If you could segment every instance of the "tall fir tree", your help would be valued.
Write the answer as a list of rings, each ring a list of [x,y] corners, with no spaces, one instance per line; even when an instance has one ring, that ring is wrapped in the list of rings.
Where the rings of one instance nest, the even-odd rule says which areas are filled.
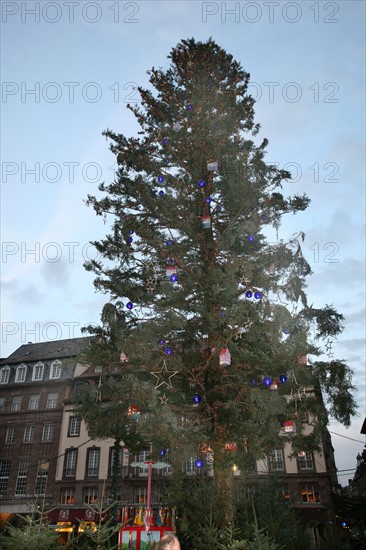
[[[305,279],[312,272],[300,248],[304,236],[301,232],[286,241],[270,242],[271,234],[279,229],[282,215],[306,210],[310,201],[305,195],[283,196],[282,183],[292,178],[289,173],[265,162],[267,139],[254,143],[261,128],[254,120],[254,100],[248,93],[249,73],[210,38],[205,44],[191,39],[182,41],[170,52],[170,68],[149,70],[151,90],[139,88],[141,107],[128,105],[140,125],[139,137],[129,137],[107,130],[104,134],[119,165],[113,183],[99,185],[103,196],[88,196],[88,202],[99,216],[111,221],[111,231],[104,239],[93,243],[102,259],[89,261],[85,268],[95,273],[95,289],[109,296],[102,313],[101,327],[85,329],[98,337],[84,360],[103,367],[100,385],[91,389],[80,405],[80,413],[86,420],[91,437],[114,437],[133,450],[150,440],[156,449],[169,450],[169,459],[179,470],[179,463],[192,456],[213,458],[216,484],[228,519],[232,515],[230,501],[233,463],[242,469],[284,441],[291,441],[293,451],[317,449],[328,418],[321,392],[335,418],[348,426],[355,411],[350,370],[342,359],[303,364],[301,357],[322,354],[321,341],[327,344],[342,331],[343,317],[330,305],[318,310],[307,303]],[[308,412],[313,429],[305,433],[303,423]],[[284,421],[290,421],[290,434],[280,428]],[[304,398],[308,387],[315,388]]]

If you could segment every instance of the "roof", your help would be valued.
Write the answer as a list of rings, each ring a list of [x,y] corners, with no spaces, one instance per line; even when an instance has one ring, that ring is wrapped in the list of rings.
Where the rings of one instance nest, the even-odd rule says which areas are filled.
[[[362,426],[360,433],[362,434],[366,434],[366,416]]]
[[[85,351],[89,344],[95,337],[91,336],[87,337],[60,340],[56,340],[38,343],[30,343],[22,345],[7,358],[0,359],[0,365],[10,364],[14,363],[36,361],[50,359],[57,359],[76,356]]]

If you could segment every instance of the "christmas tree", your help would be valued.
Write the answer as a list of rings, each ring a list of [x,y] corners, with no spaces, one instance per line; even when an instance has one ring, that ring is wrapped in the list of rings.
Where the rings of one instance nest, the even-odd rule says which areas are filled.
[[[310,202],[306,195],[283,196],[283,186],[292,175],[265,162],[267,139],[257,139],[261,128],[254,120],[254,100],[247,92],[250,74],[211,39],[205,43],[184,39],[170,52],[170,68],[149,70],[151,90],[139,88],[141,107],[129,106],[140,126],[138,137],[126,137],[111,130],[104,132],[119,166],[113,182],[99,185],[100,197],[88,195],[88,204],[112,226],[107,238],[93,243],[102,259],[89,261],[85,268],[95,273],[95,289],[109,295],[99,328],[85,328],[98,337],[84,360],[104,368],[99,385],[91,388],[80,405],[80,414],[85,418],[91,437],[113,437],[132,450],[148,441],[179,470],[178,463],[195,456],[198,470],[207,467],[207,459],[211,459],[225,517],[231,517],[232,465],[244,469],[284,441],[291,441],[293,452],[318,448],[328,418],[322,395],[333,417],[348,426],[355,411],[350,370],[342,359],[307,363],[306,356],[320,356],[323,343],[329,352],[332,338],[341,332],[343,318],[330,304],[319,310],[308,303],[305,279],[312,272],[301,251],[302,232],[274,243],[272,235],[279,231],[282,215],[306,210]],[[303,431],[305,421],[310,422],[312,430]]]

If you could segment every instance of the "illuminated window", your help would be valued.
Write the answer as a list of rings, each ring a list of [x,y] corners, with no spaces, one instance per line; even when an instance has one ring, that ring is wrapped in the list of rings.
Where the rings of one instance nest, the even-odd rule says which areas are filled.
[[[83,502],[86,504],[94,504],[97,502],[98,498],[98,489],[95,487],[88,487],[83,489]]]
[[[290,496],[289,489],[287,484],[284,484],[282,487],[282,494],[285,501],[288,502],[290,501]]]
[[[74,488],[63,488],[61,489],[60,498],[60,503],[62,504],[73,505],[75,501],[75,495]]]
[[[316,503],[321,501],[320,496],[319,487],[317,484],[313,483],[303,483],[305,484],[300,484],[300,487],[301,499],[303,503]]]

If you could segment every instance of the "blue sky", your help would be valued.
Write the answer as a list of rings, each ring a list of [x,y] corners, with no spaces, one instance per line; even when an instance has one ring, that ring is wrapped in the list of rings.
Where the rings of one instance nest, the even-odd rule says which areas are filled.
[[[6,357],[23,343],[80,336],[80,327],[97,321],[106,297],[94,293],[93,276],[83,270],[83,261],[96,255],[88,241],[103,237],[109,227],[83,203],[88,193],[95,194],[99,182],[113,178],[114,160],[101,133],[108,127],[127,136],[137,134],[136,122],[125,104],[137,101],[136,85],[148,86],[147,70],[154,66],[168,68],[167,54],[183,37],[206,41],[210,36],[237,59],[251,75],[250,91],[256,99],[256,119],[262,126],[260,137],[269,138],[267,159],[291,170],[295,180],[286,184],[285,193],[306,192],[313,202],[306,212],[284,219],[280,234],[283,239],[302,229],[307,235],[302,247],[314,273],[308,283],[309,300],[316,307],[331,303],[346,317],[345,330],[333,347],[336,358],[346,359],[354,371],[360,415],[348,430],[332,421],[329,430],[357,441],[332,434],[339,471],[355,467],[355,455],[363,449],[360,428],[365,415],[365,293],[364,272],[365,250],[365,132],[364,128],[365,56],[365,2],[359,1],[317,2],[253,1],[249,2],[145,1],[59,2],[2,2],[2,127],[1,165],[2,169],[1,356]],[[341,472],[340,480],[344,485],[353,473]]]

